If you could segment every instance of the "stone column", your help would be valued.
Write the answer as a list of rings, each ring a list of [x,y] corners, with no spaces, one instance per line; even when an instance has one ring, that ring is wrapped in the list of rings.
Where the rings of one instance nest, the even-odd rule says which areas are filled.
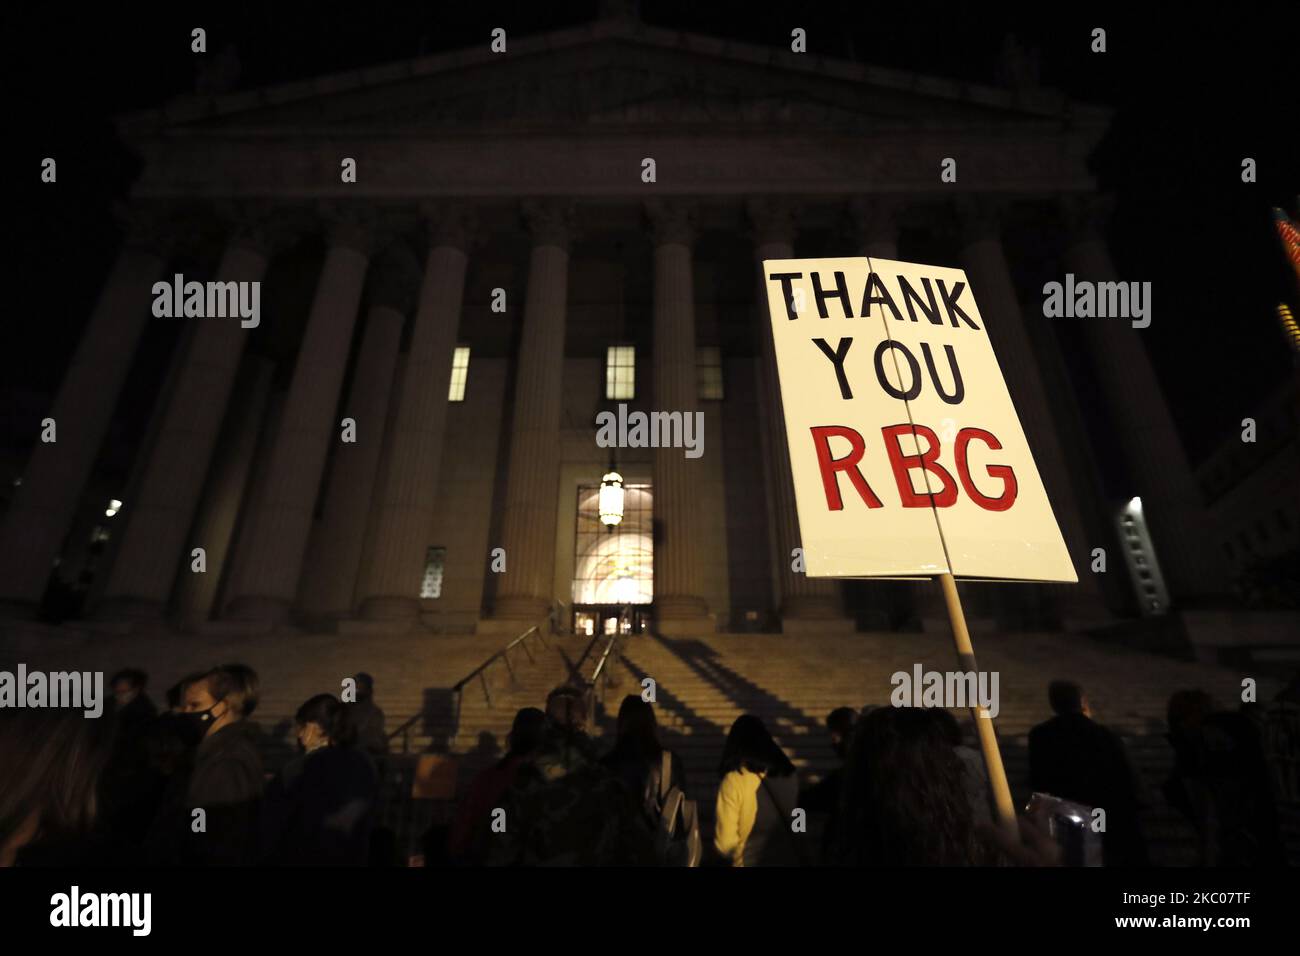
[[[468,210],[460,205],[442,204],[422,209],[429,231],[429,247],[415,317],[403,386],[399,394],[391,457],[384,483],[379,486],[374,504],[376,519],[371,555],[356,581],[361,615],[370,620],[415,620],[420,612],[419,590],[438,498],[438,479],[445,432],[451,367],[462,310],[468,247],[474,224]],[[559,370],[550,370],[558,382]]]
[[[1107,617],[1099,588],[1091,568],[1090,547],[1080,506],[1081,497],[1071,479],[1057,426],[1053,420],[1038,363],[1009,270],[1000,235],[1001,226],[999,210],[994,201],[970,199],[958,204],[962,233],[961,264],[967,276],[1011,396],[1077,574],[1078,585],[1045,585],[1063,617],[1080,623]]]
[[[216,601],[219,583],[229,555],[237,517],[248,496],[246,491],[261,428],[266,415],[275,364],[263,356],[250,355],[245,358],[209,479],[202,495],[197,515],[187,543],[205,549],[207,570],[203,573],[192,573],[187,551],[181,554],[181,569],[177,581],[175,603],[178,619],[187,626],[197,626],[211,617]]]
[[[841,603],[837,583],[829,578],[811,578],[792,569],[792,549],[801,546],[792,475],[767,299],[766,281],[762,264],[764,260],[793,258],[796,209],[792,203],[779,199],[765,198],[749,201],[747,208],[755,239],[758,276],[756,308],[762,354],[760,362],[764,444],[764,464],[770,502],[779,604],[784,630],[800,629],[804,620],[825,628],[832,621],[842,621]]]
[[[163,615],[181,559],[192,550],[187,538],[244,349],[254,330],[243,327],[238,317],[178,320],[199,322],[138,492],[138,502],[125,502],[126,529],[96,616],[107,619],[159,618]],[[218,282],[261,283],[276,241],[283,238],[282,231],[270,232],[271,219],[243,221],[230,241],[215,274]]]
[[[112,268],[46,417],[55,420],[56,441],[41,442],[41,419],[23,424],[23,430],[37,439],[12,502],[0,526],[0,613],[22,618],[34,615],[108,428],[112,412],[152,307],[152,284],[167,278],[164,273],[166,249],[173,235],[168,224],[152,210],[136,206],[127,213],[125,245]]]
[[[1173,596],[1184,601],[1223,596],[1228,590],[1227,577],[1205,507],[1162,390],[1140,338],[1143,330],[1134,328],[1129,320],[1113,318],[1078,318],[1093,366],[1134,485],[1134,494],[1140,496],[1160,567]],[[1065,268],[1080,280],[1111,282],[1119,280],[1101,231],[1107,204],[1093,196],[1067,201],[1065,211],[1071,235],[1065,254]]]
[[[260,509],[260,503],[264,500],[270,464],[278,436],[287,393],[273,381],[272,390],[266,402],[246,485],[236,518],[229,556],[217,582],[217,597],[213,612],[214,617],[221,619],[225,617],[225,609],[231,599],[233,582],[241,578],[245,567],[249,564],[253,519]]]
[[[394,458],[394,443],[398,410],[404,387],[407,356],[404,352],[398,354],[395,365],[390,400],[385,422],[383,443],[381,448],[372,497],[367,510],[366,530],[364,534],[360,568],[365,569],[374,563],[376,541],[380,520],[380,493],[387,485],[392,462]],[[363,583],[364,572],[359,572],[350,607],[357,608],[362,602],[361,588]]]
[[[572,230],[570,209],[556,202],[529,202],[523,211],[533,240],[523,327],[518,359],[501,546],[505,548],[507,563],[495,601],[494,618],[511,621],[544,619],[551,605],[558,482],[561,406],[570,239]]]
[[[678,201],[651,201],[646,207],[654,232],[654,303],[653,376],[655,409],[681,414],[684,421],[698,410],[692,250],[694,238],[691,207]],[[700,521],[698,487],[703,478],[701,459],[686,459],[683,448],[655,448],[653,470],[655,519],[662,533],[656,536],[654,560],[654,602],[656,619],[664,632],[698,631],[706,622],[707,604],[699,595],[699,549]]]
[[[274,624],[286,620],[295,597],[329,441],[339,441],[341,427],[335,415],[369,261],[378,233],[369,210],[333,205],[323,210],[330,224],[328,249],[297,359],[267,477],[265,495],[252,519],[248,562],[233,581],[226,617]]]
[[[155,389],[148,424],[134,451],[126,481],[113,496],[124,503],[138,501],[140,489],[179,380],[184,369],[197,326],[188,322],[180,331],[171,352],[166,373]],[[114,518],[106,548],[100,553],[93,578],[83,600],[83,617],[92,618],[99,607],[129,519],[128,515],[119,510],[121,524]],[[76,567],[76,555],[69,553],[70,546],[89,547],[89,529],[78,529],[75,522],[60,559],[61,576],[67,581],[65,569],[70,561]],[[97,509],[91,513],[97,524],[101,513]]]
[[[371,303],[353,380],[341,417],[351,417],[357,423],[356,443],[341,444],[335,454],[321,520],[312,536],[307,565],[311,570],[302,576],[300,604],[305,614],[344,617],[351,614],[364,540],[391,401],[400,395],[392,389],[406,315],[411,311],[413,292],[410,277],[386,272],[371,298]]]

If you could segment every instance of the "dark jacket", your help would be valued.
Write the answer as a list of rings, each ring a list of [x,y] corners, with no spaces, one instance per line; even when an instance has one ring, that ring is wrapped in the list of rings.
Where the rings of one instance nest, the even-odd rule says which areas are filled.
[[[818,782],[802,789],[799,798],[799,806],[811,813],[825,814],[826,818],[821,840],[820,851],[823,859],[828,861],[832,859],[839,833],[841,796],[847,774],[844,766],[838,766],[831,770]]]
[[[460,802],[448,838],[448,854],[452,861],[464,865],[481,865],[487,858],[492,833],[493,811],[502,806],[506,795],[516,781],[523,757],[508,755],[494,765],[480,772],[474,779],[464,800]]]
[[[147,696],[141,693],[124,707],[113,709],[114,739],[111,757],[102,774],[100,788],[100,821],[102,829],[131,844],[142,844],[158,809],[167,780],[152,767],[150,752],[157,710]]]
[[[638,865],[654,863],[654,831],[647,825],[641,809],[620,781],[600,764],[594,743],[584,733],[549,732],[538,751],[520,766],[514,783],[506,793],[503,807],[508,824],[504,832],[496,835],[489,845],[488,860],[489,865],[547,865],[551,866]]]
[[[361,866],[366,864],[379,782],[372,759],[364,753],[348,747],[328,746],[292,759],[266,789],[262,817],[264,862],[274,865]]]
[[[1107,829],[1101,834],[1106,865],[1146,865],[1146,853],[1138,818],[1139,797],[1137,780],[1122,742],[1117,734],[1082,714],[1057,715],[1033,728],[1029,735],[1029,768],[1031,789],[1105,810]]]
[[[384,712],[370,698],[347,705],[346,713],[348,722],[352,730],[355,746],[376,757],[388,754],[388,741],[386,733]]]
[[[1175,770],[1164,786],[1166,800],[1190,817],[1201,838],[1203,866],[1243,866],[1282,865],[1287,855],[1272,789],[1264,735],[1250,714],[1223,712],[1210,715],[1194,731],[1170,737],[1176,754]]]
[[[623,783],[631,796],[642,803],[648,795],[657,795],[660,789],[660,778],[662,774],[662,758],[626,752],[616,746],[613,750],[602,759],[601,763]],[[683,763],[677,753],[670,751],[670,775],[669,786],[677,786],[689,800],[689,796]]]
[[[196,736],[196,727],[182,714],[166,712],[157,717],[150,725],[143,741],[148,771],[155,788],[149,800],[153,816],[142,841],[146,859],[151,865],[166,866],[180,865],[188,848],[191,831],[191,816],[187,791],[193,763],[201,737]]]
[[[147,727],[157,717],[157,708],[147,694],[141,692],[122,708],[114,706],[113,715],[119,745],[133,742],[143,735]]]
[[[194,809],[204,809],[206,817],[206,833],[190,833],[184,854],[186,862],[211,865],[248,865],[256,862],[258,854],[260,805],[264,787],[264,772],[258,744],[258,731],[255,725],[241,720],[205,737],[198,746],[186,793],[187,809],[192,822]]]

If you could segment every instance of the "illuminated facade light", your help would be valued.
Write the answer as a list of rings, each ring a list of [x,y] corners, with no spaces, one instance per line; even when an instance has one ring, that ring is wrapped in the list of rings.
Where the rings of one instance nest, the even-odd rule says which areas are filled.
[[[624,492],[622,475],[612,470],[603,476],[599,494],[599,513],[602,524],[612,527],[617,525],[622,521],[624,513]]]
[[[107,508],[105,511],[105,516],[110,518],[116,515],[122,507],[123,503],[121,500],[115,499],[111,499]]]
[[[1163,615],[1170,609],[1170,598],[1147,526],[1140,497],[1132,497],[1118,512],[1117,528],[1124,557],[1142,616],[1147,617]]]

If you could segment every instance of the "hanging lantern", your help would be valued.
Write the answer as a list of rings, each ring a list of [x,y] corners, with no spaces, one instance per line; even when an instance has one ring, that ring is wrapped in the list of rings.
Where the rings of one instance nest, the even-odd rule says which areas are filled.
[[[599,494],[599,510],[601,522],[605,525],[612,527],[617,525],[621,522],[624,512],[624,492],[622,475],[612,470],[603,476]]]

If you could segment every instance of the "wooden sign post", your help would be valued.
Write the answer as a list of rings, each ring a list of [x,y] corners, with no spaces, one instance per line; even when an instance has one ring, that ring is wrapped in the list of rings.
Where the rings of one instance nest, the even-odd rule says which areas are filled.
[[[1016,814],[991,716],[979,705],[971,708],[971,716],[975,725],[989,780],[999,822],[1013,838],[1017,836]],[[952,630],[959,664],[963,670],[974,672],[978,670],[955,579],[950,572],[938,576],[943,593]]]

